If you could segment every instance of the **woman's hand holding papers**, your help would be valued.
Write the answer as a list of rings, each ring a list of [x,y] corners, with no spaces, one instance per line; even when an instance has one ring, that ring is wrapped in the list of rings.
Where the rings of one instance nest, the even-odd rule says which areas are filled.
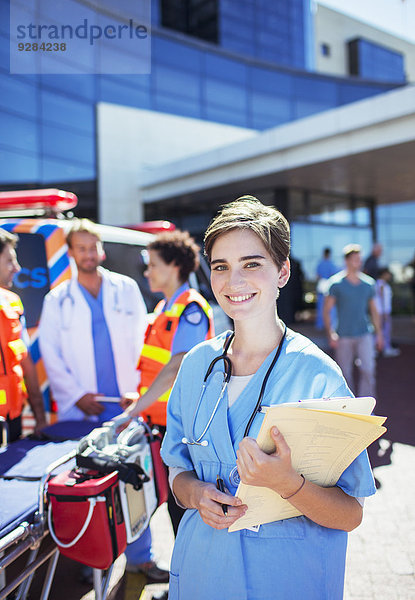
[[[276,447],[275,452],[269,455],[262,451],[254,439],[248,437],[243,439],[240,444],[237,454],[237,465],[239,474],[242,482],[246,484],[269,488],[275,491],[283,497],[291,496],[301,485],[303,481],[302,477],[293,469],[291,461],[291,451],[283,436],[276,427],[273,427],[270,433]]]

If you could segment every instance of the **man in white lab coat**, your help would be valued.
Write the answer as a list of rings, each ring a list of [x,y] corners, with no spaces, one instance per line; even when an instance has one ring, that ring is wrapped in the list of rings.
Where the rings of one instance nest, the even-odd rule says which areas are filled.
[[[75,221],[67,236],[68,251],[77,266],[77,275],[49,292],[45,299],[39,326],[39,340],[41,352],[60,420],[95,420],[100,423],[106,421],[123,412],[117,402],[105,402],[106,397],[117,398],[129,391],[137,389],[139,378],[137,366],[147,324],[145,304],[136,282],[130,278],[99,267],[106,256],[97,229],[93,223],[85,219]],[[167,581],[168,573],[159,569],[150,558],[151,537],[150,532],[146,541],[142,538],[127,548],[127,562],[137,565],[147,574],[149,580]]]

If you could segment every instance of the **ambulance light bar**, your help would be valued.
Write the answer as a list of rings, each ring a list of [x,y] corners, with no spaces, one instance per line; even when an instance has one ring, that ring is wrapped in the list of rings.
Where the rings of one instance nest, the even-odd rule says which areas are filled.
[[[157,220],[151,221],[143,222],[131,225],[125,225],[124,228],[156,234],[168,231],[174,231],[176,227],[173,223],[165,220]]]
[[[77,196],[73,193],[55,189],[38,189],[36,190],[22,190],[16,191],[0,192],[0,211],[40,211],[58,213],[72,209],[77,205],[78,201]]]

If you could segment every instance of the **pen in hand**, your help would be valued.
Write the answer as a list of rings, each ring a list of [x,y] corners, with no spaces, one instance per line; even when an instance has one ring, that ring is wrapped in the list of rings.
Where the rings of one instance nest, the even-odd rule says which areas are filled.
[[[216,485],[217,489],[223,493],[225,493],[225,489],[223,479],[219,477],[219,475],[218,474],[216,481]],[[221,504],[222,510],[225,516],[229,515],[228,514],[228,505],[226,504]]]

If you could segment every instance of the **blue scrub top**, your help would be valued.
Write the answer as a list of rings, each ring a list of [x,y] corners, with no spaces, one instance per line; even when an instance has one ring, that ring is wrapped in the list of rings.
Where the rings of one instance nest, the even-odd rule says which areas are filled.
[[[91,310],[92,330],[97,386],[97,392],[106,396],[113,397],[119,397],[120,393],[117,381],[115,365],[111,340],[103,308],[103,298],[102,285],[96,299],[86,288],[79,284],[80,289]],[[103,403],[105,407],[104,412],[99,415],[100,423],[111,419],[122,412],[120,406],[115,403]]]
[[[226,530],[217,530],[204,523],[197,510],[188,509],[181,521],[172,557],[169,590],[169,600],[191,600],[197,591],[197,600],[218,600],[224,598],[235,600],[296,600],[301,597],[310,600],[342,600],[347,537],[347,532],[323,527],[303,516],[261,525],[258,531],[244,530],[230,533]],[[236,452],[274,354],[269,355],[232,406],[228,409],[226,392],[205,436],[208,446],[189,446],[182,443],[183,437],[191,438],[200,434],[211,416],[223,382],[223,364],[219,361],[213,369],[203,401],[197,410],[204,375],[212,359],[222,353],[225,334],[197,346],[184,358],[167,406],[167,429],[162,448],[162,458],[167,465],[195,471],[198,479],[214,483],[218,474],[231,493],[235,494],[237,483],[232,477],[236,463]],[[264,406],[314,398],[351,396],[350,391],[337,365],[307,338],[288,330],[281,354],[269,378],[264,395]],[[356,497],[368,496],[376,492],[366,452],[362,452],[343,473],[337,484],[348,495]],[[249,435],[256,438],[264,415],[257,415]]]

